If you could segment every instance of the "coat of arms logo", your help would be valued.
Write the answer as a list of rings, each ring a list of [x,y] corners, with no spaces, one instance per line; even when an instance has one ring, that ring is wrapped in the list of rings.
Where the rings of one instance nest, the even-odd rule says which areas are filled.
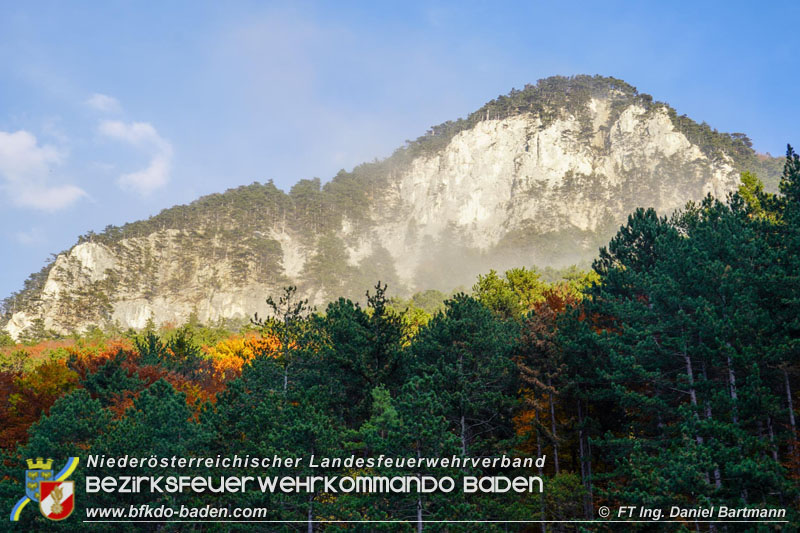
[[[45,517],[52,520],[62,520],[71,515],[74,509],[75,498],[74,482],[66,480],[75,470],[79,462],[79,457],[70,457],[64,467],[55,475],[52,468],[53,460],[40,458],[28,459],[27,464],[28,468],[25,474],[25,496],[19,500],[12,510],[10,520],[18,521],[22,509],[31,501],[39,502],[40,510]]]
[[[40,510],[45,517],[52,520],[62,520],[68,517],[74,509],[74,481],[48,482],[40,482],[41,489]]]

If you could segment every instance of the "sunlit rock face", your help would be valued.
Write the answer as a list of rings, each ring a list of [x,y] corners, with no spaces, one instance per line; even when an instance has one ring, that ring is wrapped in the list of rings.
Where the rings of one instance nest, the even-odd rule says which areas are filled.
[[[399,273],[409,280],[429,252],[425,242],[438,242],[447,235],[456,234],[461,242],[477,249],[491,251],[507,236],[519,231],[545,234],[576,230],[598,236],[591,244],[605,240],[635,207],[653,207],[666,214],[710,193],[722,198],[737,187],[739,174],[729,159],[711,160],[676,130],[664,109],[649,111],[635,104],[628,107],[615,119],[610,119],[609,102],[592,98],[587,107],[592,127],[569,113],[545,126],[536,115],[527,114],[499,120],[486,120],[456,135],[445,149],[433,156],[415,159],[410,166],[398,175],[383,200],[392,206],[389,217],[379,221],[375,230],[382,244],[396,257]],[[563,259],[529,250],[531,262],[541,266],[577,261],[594,255],[596,248],[586,249],[585,242],[564,242],[555,243],[564,248]]]
[[[398,291],[469,286],[476,275],[489,269],[516,266],[562,266],[591,259],[633,209],[642,206],[667,214],[710,193],[722,199],[737,187],[740,173],[728,156],[711,158],[677,129],[665,106],[623,105],[612,90],[607,96],[593,97],[577,109],[561,109],[553,117],[526,112],[498,119],[486,118],[455,134],[440,150],[419,156],[387,171],[379,190],[371,191],[366,215],[357,222],[344,215],[336,227],[322,235],[293,229],[291,221],[262,220],[259,231],[248,232],[244,244],[234,249],[210,223],[196,230],[162,228],[145,236],[122,239],[111,245],[86,241],[61,254],[45,272],[41,283],[27,294],[21,307],[7,310],[4,327],[14,338],[35,327],[63,333],[83,330],[91,325],[142,328],[151,320],[156,324],[183,322],[192,314],[205,323],[266,313],[264,298],[289,284],[299,284],[305,295],[318,305],[339,295],[306,280],[309,263],[322,239],[338,239],[349,267],[366,269],[382,249],[398,281]],[[249,246],[263,246],[270,261],[242,251]],[[372,274],[386,277],[383,262]]]

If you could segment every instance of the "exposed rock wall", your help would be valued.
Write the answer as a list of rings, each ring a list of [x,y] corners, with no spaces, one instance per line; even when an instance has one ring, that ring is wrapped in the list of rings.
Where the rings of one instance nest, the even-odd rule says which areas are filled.
[[[342,240],[349,265],[363,265],[383,246],[407,290],[425,288],[427,271],[437,264],[445,281],[451,279],[476,275],[511,249],[508,261],[540,266],[594,256],[597,243],[607,239],[632,209],[645,205],[665,214],[709,193],[721,198],[738,186],[738,172],[730,158],[711,159],[677,130],[664,107],[620,106],[614,99],[594,98],[574,113],[566,111],[545,122],[537,114],[527,113],[501,119],[487,119],[457,134],[437,153],[419,156],[386,177],[386,186],[374,195],[366,220],[356,224],[344,217],[335,235]],[[168,228],[143,238],[124,239],[113,247],[87,241],[58,256],[34,304],[13,311],[4,328],[15,338],[35,325],[60,332],[79,330],[91,324],[143,328],[149,319],[158,323],[183,321],[192,313],[205,322],[264,313],[264,297],[279,290],[284,283],[303,283],[304,268],[314,252],[315,235],[300,235],[276,224],[248,237],[277,247],[280,257],[274,264],[235,257],[222,245],[193,250],[198,235]],[[325,298],[325,292],[307,285],[304,291],[320,304]],[[560,242],[550,242],[557,235],[573,235]],[[205,233],[205,243],[223,238]],[[470,264],[466,257],[482,258]]]

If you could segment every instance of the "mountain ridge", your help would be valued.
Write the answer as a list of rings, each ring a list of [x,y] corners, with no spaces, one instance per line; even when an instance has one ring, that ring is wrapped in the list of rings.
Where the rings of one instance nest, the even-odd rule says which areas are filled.
[[[300,180],[286,193],[270,182],[242,186],[164,210],[151,218],[79,237],[78,243],[28,279],[23,289],[4,300],[3,327],[16,337],[35,326],[65,332],[114,321],[125,327],[142,327],[147,320],[162,322],[197,313],[206,320],[263,313],[263,297],[288,283],[297,283],[317,303],[340,295],[355,296],[379,278],[402,290],[459,285],[491,267],[561,265],[591,258],[630,210],[642,204],[670,211],[709,193],[722,196],[736,188],[740,171],[756,171],[774,191],[781,160],[758,157],[744,133],[724,134],[692,120],[623,81],[599,76],[551,77],[492,100],[466,118],[440,124],[380,162],[364,163],[323,183],[318,179]]]

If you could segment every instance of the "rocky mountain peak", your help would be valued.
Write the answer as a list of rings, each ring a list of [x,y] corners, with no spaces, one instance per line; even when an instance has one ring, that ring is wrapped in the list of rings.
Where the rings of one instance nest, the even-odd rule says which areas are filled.
[[[601,76],[551,77],[497,98],[465,118],[435,126],[427,134],[398,149],[390,158],[340,173],[324,185],[318,180],[300,180],[287,194],[270,183],[256,183],[198,199],[190,204],[167,209],[155,217],[81,237],[76,245],[27,281],[25,289],[5,300],[4,327],[15,339],[38,328],[64,333],[106,323],[141,329],[147,323],[182,322],[193,312],[202,322],[264,314],[264,298],[287,284],[297,284],[316,303],[340,296],[359,297],[380,278],[396,293],[470,285],[478,273],[515,266],[563,266],[590,260],[632,210],[643,205],[666,214],[708,194],[724,197],[738,187],[740,171],[753,170],[774,183],[780,163],[756,155],[743,134],[723,134],[695,122],[622,81]]]

